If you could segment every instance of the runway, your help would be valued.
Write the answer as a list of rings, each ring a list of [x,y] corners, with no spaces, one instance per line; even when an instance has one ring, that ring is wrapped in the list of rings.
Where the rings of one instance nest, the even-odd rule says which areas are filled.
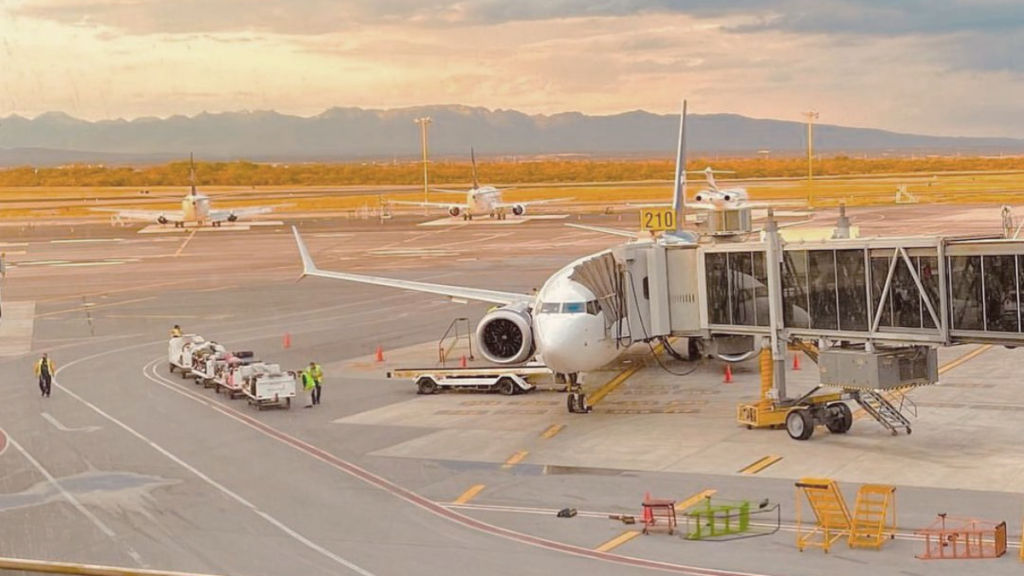
[[[378,576],[464,572],[517,576],[538,573],[757,575],[861,574],[869,562],[873,573],[961,574],[963,564],[923,564],[912,555],[923,545],[909,534],[943,512],[1008,520],[1011,543],[1020,540],[1018,475],[1024,470],[1012,440],[1018,417],[969,419],[989,383],[1007,404],[1013,395],[1015,351],[990,349],[951,371],[941,397],[916,397],[927,412],[913,437],[883,438],[870,422],[858,422],[850,435],[794,444],[781,432],[740,430],[724,408],[756,393],[756,373],[741,367],[732,389],[711,368],[677,379],[651,368],[639,371],[588,415],[567,415],[562,395],[551,391],[512,397],[458,394],[417,397],[411,382],[383,379],[382,370],[413,357],[432,363],[442,332],[456,315],[477,321],[488,306],[453,304],[442,298],[311,278],[295,283],[302,267],[286,225],[180,236],[80,225],[34,228],[4,237],[17,250],[4,289],[5,311],[16,302],[32,326],[21,326],[0,350],[0,489],[0,555],[226,575],[356,574]],[[511,226],[418,226],[420,220],[404,216],[386,223],[305,218],[296,221],[320,268],[528,293],[565,262],[616,244],[622,239],[564,227],[564,220],[542,219]],[[725,498],[779,501],[787,527],[793,518],[793,480],[813,472],[834,474],[852,494],[858,482],[899,479],[901,536],[882,551],[835,549],[831,555],[796,551],[791,528],[772,536],[725,544],[691,542],[665,535],[623,536],[633,528],[608,519],[606,513],[638,515],[643,492],[683,500],[710,490]],[[258,412],[166,371],[167,333],[172,324],[289,368],[318,360],[327,373],[322,406]],[[999,208],[918,206],[850,211],[863,236],[901,231],[978,233],[999,230]],[[32,373],[32,361],[46,350],[59,368],[52,398],[40,398]],[[867,457],[844,469],[821,467],[851,450],[877,454],[887,462],[873,477]],[[566,221],[629,229],[616,215],[572,216]],[[986,574],[1018,572],[1015,557],[983,564]],[[782,459],[753,475],[739,470],[768,454]],[[828,226],[835,214],[815,213],[807,226]],[[585,513],[570,519],[555,518],[552,512],[569,506]],[[616,373],[613,369],[587,382],[597,388]],[[389,358],[382,366],[371,359],[378,344]],[[900,466],[928,471],[917,481]],[[967,349],[942,357],[948,364]],[[976,484],[965,481],[974,465]]]

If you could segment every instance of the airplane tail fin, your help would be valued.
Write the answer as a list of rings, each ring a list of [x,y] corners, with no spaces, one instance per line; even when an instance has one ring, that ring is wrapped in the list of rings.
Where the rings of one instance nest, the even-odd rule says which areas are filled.
[[[292,225],[292,229],[303,264],[303,270],[299,279],[301,279],[318,271],[318,270],[310,254],[306,245],[302,239],[296,227]]]
[[[475,158],[475,151],[471,146],[471,154],[472,176],[472,188],[475,190],[479,188],[479,182],[476,163]]]
[[[190,182],[191,186],[190,195],[195,197],[197,194],[196,179],[196,173],[194,161],[194,154],[190,152]]]
[[[686,130],[687,101],[683,99],[682,106],[676,160],[674,184],[673,209],[676,215],[676,230],[680,230],[683,225],[685,218],[686,170],[686,142],[685,138]]]

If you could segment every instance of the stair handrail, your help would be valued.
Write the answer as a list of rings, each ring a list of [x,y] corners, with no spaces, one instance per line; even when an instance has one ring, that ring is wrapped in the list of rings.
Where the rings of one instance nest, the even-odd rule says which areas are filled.
[[[438,343],[439,361],[444,368],[447,357],[455,347],[461,339],[466,339],[469,350],[469,358],[473,360],[472,341],[472,334],[468,317],[459,317],[452,320]],[[446,349],[445,342],[455,331],[450,345]],[[465,323],[465,333],[461,334],[459,328],[460,323]]]

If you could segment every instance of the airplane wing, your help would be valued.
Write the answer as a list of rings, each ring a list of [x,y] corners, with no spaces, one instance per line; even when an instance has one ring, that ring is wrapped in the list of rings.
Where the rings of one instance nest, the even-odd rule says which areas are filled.
[[[317,268],[309,252],[296,227],[292,226],[292,230],[303,262],[303,276],[314,276],[389,287],[440,295],[449,297],[455,300],[469,300],[500,304],[524,303],[531,304],[535,298],[531,295],[428,283],[362,275],[329,271],[322,271]]]
[[[516,202],[503,202],[493,205],[498,208],[511,208],[515,206],[526,206],[547,204],[563,202],[573,200],[573,198],[567,198],[549,199],[532,201]]]
[[[426,202],[391,200],[386,201],[390,204],[405,205],[425,207],[431,207],[447,209],[453,207],[457,207],[461,210],[469,209],[467,205],[462,203],[448,203]]]
[[[273,206],[264,206],[244,207],[232,209],[225,209],[211,210],[209,214],[210,219],[217,222],[226,221],[233,216],[237,219],[243,219],[262,214],[267,214],[284,205],[277,205]]]
[[[114,213],[118,217],[126,219],[150,222],[158,222],[162,219],[167,222],[184,222],[184,212],[172,210],[170,211],[148,210],[118,209],[92,208],[92,211]]]
[[[452,194],[461,194],[464,198],[467,194],[467,190],[458,190],[435,188],[430,188],[430,192],[434,192]]]

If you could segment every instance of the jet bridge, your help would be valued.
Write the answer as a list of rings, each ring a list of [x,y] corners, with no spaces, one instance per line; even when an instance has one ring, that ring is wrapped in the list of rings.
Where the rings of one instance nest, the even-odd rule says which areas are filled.
[[[840,389],[827,400],[854,399],[892,431],[910,426],[881,391],[931,384],[937,381],[936,348],[971,343],[999,344],[1012,347],[1024,345],[1021,287],[1024,283],[1024,241],[994,237],[909,237],[845,239],[842,218],[834,240],[810,242],[785,242],[771,218],[765,231],[746,242],[739,236],[706,235],[697,240],[669,234],[654,242],[629,244],[617,250],[616,258],[622,265],[625,327],[618,336],[638,340],[672,335],[700,339],[709,352],[729,362],[754,357],[763,347],[771,353],[770,380],[759,409],[771,406],[770,425],[776,425],[795,408],[811,408],[805,425],[828,424],[827,418],[843,416],[816,409],[813,397],[791,398],[786,395],[785,366],[788,345],[798,343],[821,351],[821,385]],[[739,417],[742,423],[761,426],[761,420]]]

